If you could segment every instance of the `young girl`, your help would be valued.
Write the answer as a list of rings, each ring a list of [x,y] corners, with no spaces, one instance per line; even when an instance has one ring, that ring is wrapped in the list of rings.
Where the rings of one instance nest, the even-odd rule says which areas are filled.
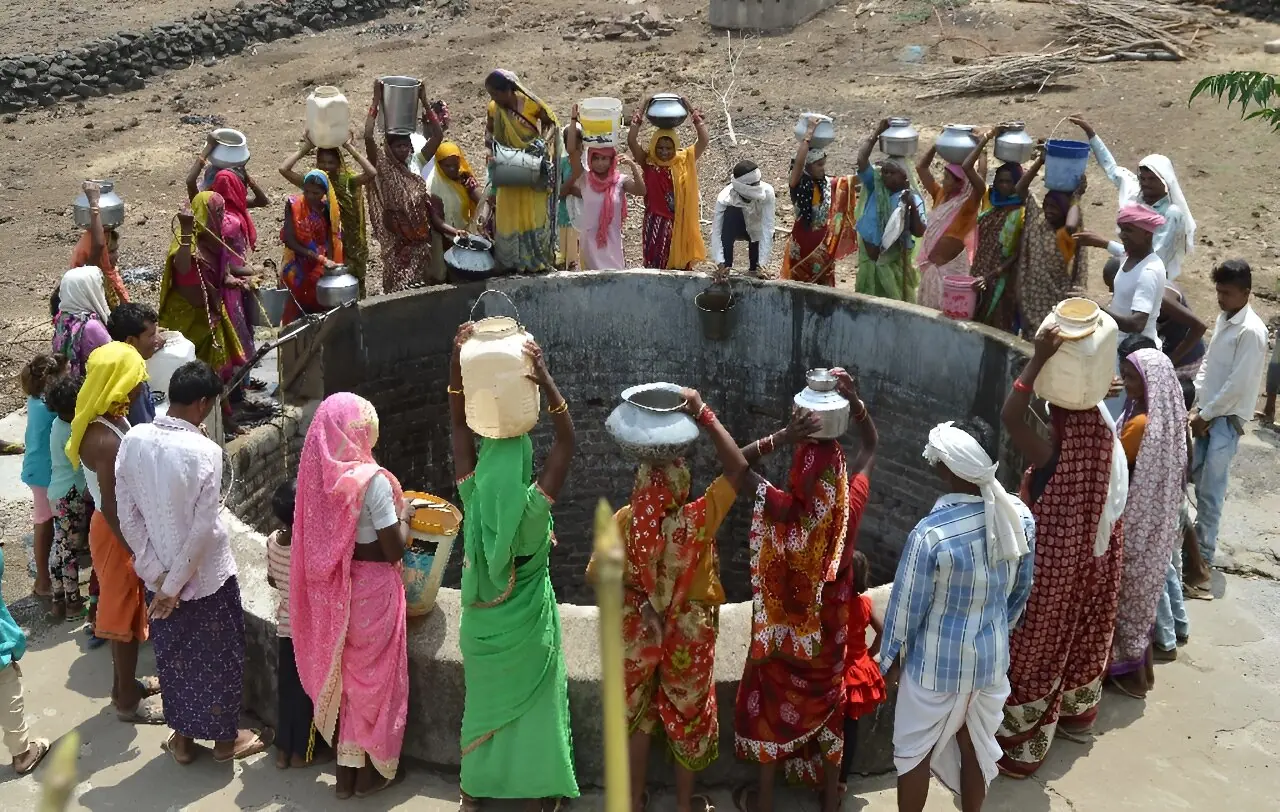
[[[20,372],[21,385],[27,396],[27,421],[21,479],[32,491],[33,499],[32,519],[36,573],[33,591],[37,596],[46,597],[52,594],[49,573],[49,557],[53,539],[53,515],[48,495],[52,466],[49,441],[49,434],[54,417],[42,399],[53,382],[64,374],[67,367],[67,358],[61,355],[38,354]]]
[[[326,745],[317,735],[313,722],[313,704],[302,686],[298,675],[289,620],[289,598],[291,538],[296,496],[296,482],[288,480],[277,487],[272,498],[273,513],[285,528],[269,535],[267,546],[269,585],[278,591],[277,615],[278,663],[277,669],[278,711],[276,742],[277,753],[276,765],[278,769],[305,767],[315,762],[317,745],[322,748]]]
[[[644,111],[649,107],[651,97],[636,109],[628,135],[628,144],[635,159],[643,169],[645,189],[645,213],[642,240],[644,267],[654,269],[691,270],[693,265],[704,260],[706,254],[699,223],[700,211],[697,170],[697,162],[711,141],[703,117],[685,99],[681,100],[691,117],[697,136],[696,145],[681,149],[677,132],[667,129],[656,130],[646,149],[640,145],[639,136]]]
[[[846,698],[846,716],[844,728],[844,748],[841,772],[841,793],[846,790],[845,782],[851,771],[857,743],[858,721],[861,717],[870,714],[886,697],[885,683],[878,664],[872,659],[878,654],[883,630],[881,622],[873,616],[872,601],[866,593],[870,586],[869,564],[863,552],[854,551],[852,555],[853,586],[858,595],[851,608],[847,630],[844,685]],[[869,649],[866,644],[866,629],[869,624],[874,629],[875,639]]]
[[[86,608],[80,589],[78,553],[88,547],[87,537],[92,503],[87,490],[83,467],[74,468],[64,450],[71,435],[71,425],[82,380],[76,377],[64,376],[55,381],[45,396],[46,404],[56,417],[47,436],[53,464],[48,494],[53,514],[53,538],[48,570],[52,583],[53,617],[76,621],[84,616]]]
[[[635,164],[625,157],[620,159],[615,148],[591,147],[587,151],[587,171],[584,178],[578,181],[583,203],[580,248],[581,265],[584,270],[621,270],[626,267],[623,251],[622,229],[626,216],[626,194],[644,196],[645,182]],[[624,177],[618,170],[619,163],[626,167],[630,177]]]

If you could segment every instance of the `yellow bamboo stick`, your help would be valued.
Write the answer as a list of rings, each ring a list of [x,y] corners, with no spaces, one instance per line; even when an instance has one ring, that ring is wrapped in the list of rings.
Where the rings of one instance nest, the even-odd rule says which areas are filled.
[[[613,513],[606,501],[602,499],[598,506],[595,519],[594,563],[593,572],[599,610],[599,619],[605,761],[605,812],[630,812],[630,786],[624,678],[624,658],[622,642],[622,582],[624,551]]]

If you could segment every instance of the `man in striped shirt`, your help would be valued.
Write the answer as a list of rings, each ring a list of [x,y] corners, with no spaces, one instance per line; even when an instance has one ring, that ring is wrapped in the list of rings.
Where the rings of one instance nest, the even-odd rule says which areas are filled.
[[[887,672],[903,671],[895,713],[894,754],[898,775],[899,811],[924,810],[931,769],[948,788],[961,795],[964,812],[980,810],[1002,752],[995,738],[1008,694],[1009,632],[1019,618],[1029,597],[1034,569],[1034,519],[1029,509],[998,482],[991,452],[991,429],[972,420],[938,425],[931,432],[923,455],[941,477],[949,490],[913,530],[902,553],[886,615],[880,667]]]

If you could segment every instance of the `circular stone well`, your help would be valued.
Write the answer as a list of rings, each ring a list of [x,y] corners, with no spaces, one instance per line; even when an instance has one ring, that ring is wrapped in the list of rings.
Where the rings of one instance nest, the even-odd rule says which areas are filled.
[[[473,316],[515,315],[540,343],[575,422],[578,445],[567,482],[554,508],[558,546],[552,556],[552,579],[561,605],[579,779],[586,786],[602,780],[598,648],[594,595],[585,581],[594,512],[601,497],[616,508],[629,498],[635,469],[603,430],[622,390],[639,382],[666,381],[697,388],[740,445],[781,428],[809,367],[844,366],[854,372],[881,437],[869,502],[856,545],[869,557],[876,584],[891,581],[906,534],[940,496],[939,483],[920,457],[929,429],[939,422],[974,415],[999,428],[999,413],[1026,345],[1008,336],[919,307],[800,284],[735,280],[737,325],[728,341],[705,340],[693,298],[709,283],[705,276],[674,272],[560,272],[544,277],[499,279],[489,284],[416,290],[369,299],[335,317],[323,338],[322,371],[325,392],[353,391],[373,401],[380,415],[379,459],[409,489],[430,491],[455,501],[446,386],[455,327]],[[438,610],[410,629],[411,705],[405,755],[442,765],[457,765],[463,690],[457,640],[457,591],[444,589]],[[742,496],[718,536],[723,581],[730,603],[722,611],[716,673],[721,722],[721,757],[704,778],[712,782],[730,780],[733,766],[732,711],[749,635],[748,525],[751,499]],[[268,718],[274,717],[274,630],[269,590],[257,589],[252,570],[264,568],[260,535],[242,526],[234,535],[250,629],[267,669],[247,677],[254,708]],[[892,705],[865,729],[858,760],[862,770],[889,770]],[[691,456],[695,492],[707,485],[718,469],[710,442],[702,442]],[[782,484],[791,460],[784,450],[765,461],[760,472]],[[533,433],[536,468],[545,457],[551,441],[550,421],[544,417]],[[1002,480],[1015,485],[1019,464],[1001,433]],[[446,576],[445,586],[456,586],[460,570],[458,544]],[[504,292],[513,304],[496,295],[476,299],[486,287]],[[856,431],[851,429],[846,451],[857,452]]]

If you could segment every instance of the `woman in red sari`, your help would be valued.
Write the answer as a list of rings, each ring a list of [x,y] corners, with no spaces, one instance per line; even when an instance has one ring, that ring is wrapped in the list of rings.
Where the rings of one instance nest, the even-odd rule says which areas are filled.
[[[854,213],[857,200],[855,178],[850,176],[828,178],[825,174],[825,153],[821,150],[811,150],[809,141],[818,125],[818,119],[811,119],[807,138],[800,143],[792,163],[789,181],[791,199],[795,209],[795,223],[783,253],[781,278],[791,280],[834,287],[836,283],[835,262],[852,254],[857,248]]]
[[[292,295],[286,306],[283,321],[288,324],[306,313],[318,312],[323,309],[317,298],[317,284],[327,268],[343,263],[341,215],[334,190],[327,174],[320,170],[313,170],[304,175],[303,194],[288,196],[281,236],[284,246],[282,279]]]
[[[750,538],[753,609],[751,645],[737,695],[735,714],[735,748],[738,758],[760,764],[758,788],[743,785],[734,792],[735,805],[743,812],[773,812],[777,766],[782,762],[787,779],[822,789],[822,812],[837,812],[844,742],[845,696],[843,678],[850,607],[857,598],[853,586],[851,559],[858,526],[869,495],[869,477],[878,440],[876,429],[850,375],[838,368],[839,390],[850,401],[862,446],[849,468],[839,440],[807,440],[820,426],[811,414],[799,409],[786,429],[747,446],[743,454],[752,464],[781,443],[797,443],[786,491],[759,477]]]
[[[1037,338],[1034,356],[1018,378],[1004,405],[1002,419],[1015,447],[1030,464],[1023,483],[1022,498],[1036,517],[1035,578],[1021,624],[1010,636],[1009,698],[997,739],[1005,754],[998,763],[1002,773],[1017,777],[1029,777],[1044,763],[1056,734],[1075,741],[1089,732],[1095,720],[1115,628],[1123,558],[1124,533],[1120,519],[1128,489],[1127,463],[1106,408],[1073,411],[1051,406],[1052,429],[1047,440],[1025,421],[1036,377],[1062,342],[1054,328]]]

